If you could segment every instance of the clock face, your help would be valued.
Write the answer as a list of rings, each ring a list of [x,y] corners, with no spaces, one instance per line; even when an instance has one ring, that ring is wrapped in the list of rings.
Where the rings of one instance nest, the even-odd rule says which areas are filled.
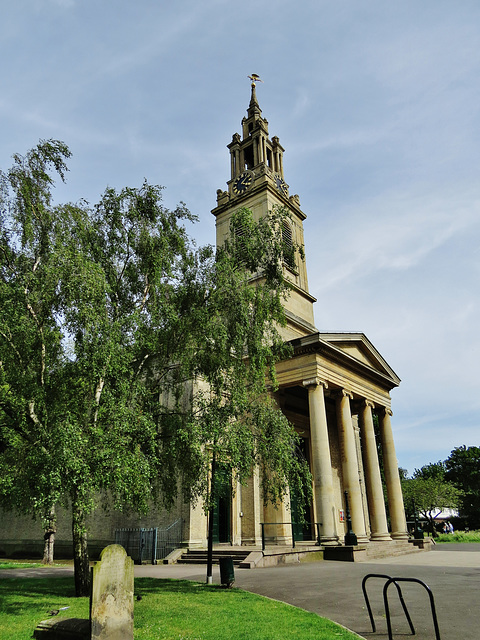
[[[277,188],[284,196],[288,196],[288,187],[284,180],[283,180],[279,174],[276,174],[274,178],[275,184]]]
[[[240,195],[244,193],[253,182],[253,174],[249,171],[244,171],[233,183],[232,190],[235,195]]]

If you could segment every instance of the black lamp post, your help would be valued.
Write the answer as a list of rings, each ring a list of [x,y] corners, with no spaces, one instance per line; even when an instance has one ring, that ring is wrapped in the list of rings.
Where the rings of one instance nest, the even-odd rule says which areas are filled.
[[[348,500],[348,493],[346,490],[344,493],[345,498],[346,516],[347,528],[347,532],[344,539],[345,546],[357,546],[358,544],[357,538],[356,534],[352,531],[352,524]]]
[[[206,584],[212,584],[213,566],[213,525],[215,509],[215,483],[216,461],[215,449],[212,455],[211,472],[210,495],[210,503],[208,523],[208,534],[207,557],[207,569]]]

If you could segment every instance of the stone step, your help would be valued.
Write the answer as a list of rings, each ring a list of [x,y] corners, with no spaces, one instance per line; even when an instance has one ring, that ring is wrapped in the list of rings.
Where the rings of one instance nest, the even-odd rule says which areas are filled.
[[[212,560],[214,564],[219,564],[221,557],[232,557],[234,566],[237,566],[246,559],[250,552],[248,551],[230,550],[214,550],[212,556]],[[188,550],[177,560],[177,564],[207,564],[207,550]]]
[[[423,551],[407,541],[378,542],[372,542],[355,546],[326,547],[324,550],[324,560],[337,560],[351,562],[367,562],[370,560],[400,556],[402,555],[419,553]]]
[[[399,556],[409,554],[419,553],[421,550],[414,546],[407,541],[394,541],[390,542],[370,542],[366,547],[366,555],[367,559],[376,559]]]

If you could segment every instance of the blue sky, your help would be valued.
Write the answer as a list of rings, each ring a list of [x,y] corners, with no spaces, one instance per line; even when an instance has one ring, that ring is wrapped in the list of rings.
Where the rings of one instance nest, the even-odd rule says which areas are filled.
[[[456,445],[480,445],[479,333],[480,227],[480,79],[480,3],[476,0],[405,0],[395,3],[382,0],[291,1],[163,0],[21,0],[3,3],[0,27],[1,82],[0,103],[0,168],[9,168],[13,152],[24,153],[42,138],[64,139],[73,153],[67,185],[57,188],[58,200],[97,200],[105,187],[139,186],[144,179],[165,186],[164,201],[170,208],[182,200],[200,219],[193,232],[199,243],[214,242],[214,220],[209,211],[216,205],[216,192],[229,178],[228,145],[248,106],[250,89],[247,75],[254,72],[263,77],[256,94],[272,135],[278,135],[285,150],[285,177],[292,193],[298,193],[305,214],[306,246],[310,291],[317,297],[316,324],[323,331],[363,331],[402,379],[402,385],[392,393],[398,463],[409,470],[446,457]]]

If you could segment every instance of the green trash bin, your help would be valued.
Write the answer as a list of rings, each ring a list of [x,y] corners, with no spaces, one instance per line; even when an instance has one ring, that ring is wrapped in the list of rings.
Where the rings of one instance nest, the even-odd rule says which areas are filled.
[[[232,556],[219,557],[221,584],[227,587],[231,587],[235,581],[233,558]]]

